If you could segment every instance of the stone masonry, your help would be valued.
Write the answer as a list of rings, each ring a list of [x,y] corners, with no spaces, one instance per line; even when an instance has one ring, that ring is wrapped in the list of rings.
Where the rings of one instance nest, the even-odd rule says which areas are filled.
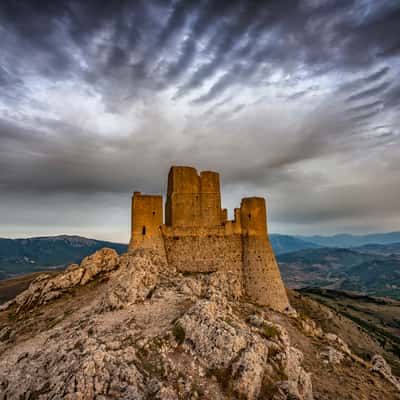
[[[234,217],[232,221],[227,220],[227,209],[221,209],[221,202],[219,174],[211,171],[204,171],[198,174],[195,168],[184,166],[174,166],[169,170],[167,196],[165,207],[165,223],[163,223],[163,200],[161,195],[144,195],[135,191],[132,200],[132,217],[130,251],[139,248],[149,248],[155,250],[164,257],[167,263],[181,272],[196,273],[205,273],[217,271],[229,271],[237,274],[242,285],[242,294],[250,300],[258,304],[268,306],[281,312],[290,306],[276,260],[267,235],[266,208],[265,199],[260,197],[243,198],[240,207],[234,210]]]

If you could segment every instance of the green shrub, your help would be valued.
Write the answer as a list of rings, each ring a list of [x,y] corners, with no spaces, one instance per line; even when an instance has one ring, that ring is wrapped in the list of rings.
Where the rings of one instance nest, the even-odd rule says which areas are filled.
[[[172,331],[176,341],[178,344],[182,344],[184,342],[186,333],[185,332],[184,328],[182,326],[179,322],[175,322],[174,326]]]
[[[273,338],[279,335],[279,331],[273,326],[268,324],[264,324],[261,330],[261,335],[268,339]]]

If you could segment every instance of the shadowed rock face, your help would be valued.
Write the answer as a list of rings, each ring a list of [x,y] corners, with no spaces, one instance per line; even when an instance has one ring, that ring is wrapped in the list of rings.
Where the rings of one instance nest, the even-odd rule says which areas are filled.
[[[9,399],[33,397],[44,399],[56,398],[77,399],[111,398],[130,399],[180,399],[184,398],[306,400],[313,400],[312,374],[303,366],[317,363],[320,367],[312,373],[321,373],[332,364],[336,369],[350,364],[363,369],[365,375],[371,366],[378,374],[371,382],[379,387],[381,398],[394,399],[397,381],[382,358],[377,357],[371,365],[355,357],[345,342],[336,335],[324,332],[311,320],[298,315],[293,309],[289,315],[244,302],[235,274],[218,271],[205,274],[182,274],[170,268],[162,255],[151,250],[141,249],[119,256],[110,249],[103,249],[83,260],[80,266],[72,265],[64,272],[56,276],[43,275],[32,283],[30,288],[2,307],[0,314],[0,392]],[[315,349],[305,355],[293,342],[303,345],[317,344]],[[382,390],[384,379],[393,384]]]
[[[203,171],[199,175],[194,167],[175,166],[170,169],[168,177],[168,187],[165,208],[165,224],[163,224],[163,214],[162,195],[143,195],[139,192],[135,192],[132,199],[132,222],[130,251],[141,248],[152,249],[164,255],[167,264],[172,268],[184,272],[209,272],[222,271],[235,273],[242,286],[242,294],[258,304],[269,306],[281,312],[290,306],[267,233],[266,206],[264,198],[252,197],[242,199],[240,208],[235,209],[235,218],[231,221],[227,221],[227,210],[221,208],[220,182],[218,173],[211,171]]]

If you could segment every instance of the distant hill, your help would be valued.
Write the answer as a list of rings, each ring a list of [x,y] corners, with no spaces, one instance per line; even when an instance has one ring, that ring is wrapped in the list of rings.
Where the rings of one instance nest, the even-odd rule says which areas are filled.
[[[348,279],[341,284],[341,289],[363,291],[373,295],[398,297],[400,293],[400,258],[395,256],[390,256],[380,259],[376,259],[371,262],[364,262],[350,269],[347,273]]]
[[[316,248],[320,247],[319,245],[314,243],[305,241],[294,236],[279,234],[270,234],[269,237],[271,244],[276,255],[281,254],[292,252],[305,249]]]
[[[395,232],[361,235],[343,234],[339,234],[331,236],[321,236],[317,235],[311,236],[295,236],[299,239],[307,242],[311,242],[325,247],[342,247],[347,248],[361,246],[368,244],[381,244],[400,243],[400,230]]]
[[[395,253],[400,249],[398,245],[388,244],[390,245],[371,245],[350,249],[324,247],[326,248],[309,249],[278,255],[277,258],[285,284],[289,287],[296,288],[319,287],[342,290],[348,290],[366,293],[378,296],[388,296],[400,299],[400,252]]]
[[[375,254],[386,255],[400,255],[400,243],[393,243],[389,244],[368,244],[361,246],[352,248],[355,250],[358,251],[365,253]]]
[[[62,269],[72,263],[79,263],[86,256],[103,247],[110,247],[121,253],[126,251],[127,245],[123,244],[84,238],[85,237],[76,236],[60,235],[62,236],[29,238],[25,239],[8,239],[0,238],[0,279],[4,279],[27,273],[36,272],[41,270]]]

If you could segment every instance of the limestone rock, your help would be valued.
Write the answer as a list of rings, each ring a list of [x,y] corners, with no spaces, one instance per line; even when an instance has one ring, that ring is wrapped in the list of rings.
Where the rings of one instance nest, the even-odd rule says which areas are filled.
[[[120,266],[113,276],[100,303],[99,311],[107,311],[120,309],[133,304],[138,301],[143,301],[154,289],[158,279],[158,275],[163,272],[167,273],[165,266],[160,260],[154,257],[158,257],[150,251],[146,252],[137,252],[131,255],[123,255],[120,259]]]
[[[346,355],[342,352],[337,350],[333,347],[332,346],[328,346],[322,353],[321,351],[321,358],[322,356],[324,362],[326,363],[333,364],[340,364],[343,360],[345,356]]]
[[[230,299],[237,300],[243,295],[243,290],[242,283],[237,274],[233,272],[229,271],[223,272],[219,271],[209,275],[207,282],[207,294],[209,298],[213,291],[218,293]]]
[[[287,358],[286,360],[285,371],[288,377],[288,387],[287,385],[288,392],[293,398],[297,399],[312,400],[313,398],[311,375],[304,370],[301,365],[303,358],[303,354],[297,349],[291,346],[285,349]]]
[[[265,369],[268,359],[268,346],[261,340],[256,340],[253,344],[246,348],[242,353],[238,361],[235,362],[232,366],[232,372],[235,379],[235,390],[247,399],[257,399],[258,396],[261,390]]]
[[[55,276],[47,274],[39,275],[36,279],[32,281],[28,289],[21,293],[14,299],[5,304],[0,310],[5,310],[15,303],[17,306],[17,313],[23,310],[28,310],[34,306],[46,303],[61,296],[64,292],[78,285],[82,285],[96,278],[99,274],[106,273],[118,266],[119,256],[114,249],[104,248],[97,251],[92,255],[85,258],[79,267],[77,264],[72,264],[63,272]]]
[[[379,373],[380,374],[391,383],[395,386],[398,391],[400,391],[400,380],[392,374],[391,368],[383,357],[379,355],[374,355],[371,361],[372,361],[372,366],[371,370]]]
[[[351,355],[351,351],[348,346],[347,343],[338,336],[332,333],[325,333],[324,336],[327,340],[333,344],[342,352],[346,354]]]
[[[83,268],[84,272],[82,279],[79,281],[82,286],[91,280],[100,273],[102,273],[113,270],[117,266],[118,262],[118,253],[114,249],[108,248],[104,248],[87,257],[85,257],[81,263],[81,268]]]
[[[193,345],[194,350],[200,357],[206,361],[210,368],[227,368],[234,357],[236,357],[240,351],[246,347],[247,343],[244,336],[239,333],[235,328],[222,319],[222,306],[213,301],[205,300],[201,300],[177,322],[183,328],[186,333],[186,339],[189,339]]]
[[[2,325],[0,335],[4,341],[0,343],[0,392],[7,398],[74,399],[168,399],[172,400],[206,398],[255,400],[263,397],[268,385],[273,386],[275,399],[312,400],[311,376],[302,368],[303,354],[291,345],[288,331],[259,309],[247,318],[237,309],[240,305],[239,286],[227,276],[218,272],[187,277],[176,273],[167,266],[164,258],[154,251],[141,249],[119,257],[106,248],[83,260],[80,266],[72,265],[63,273],[56,276],[44,275],[33,281],[29,289],[20,295],[17,304],[21,307],[38,306],[63,293],[71,287],[77,287],[76,293],[89,297],[87,290],[81,290],[82,277],[86,276],[89,280],[102,276],[107,278],[101,288],[102,295],[87,302],[84,308],[65,313],[60,302],[49,308],[53,314],[60,305],[62,311],[56,324],[42,328],[31,337],[9,341],[8,336],[15,333],[14,329]]]
[[[224,380],[231,381],[232,390],[242,398],[250,400],[257,399],[262,389],[263,380],[267,373],[275,376],[287,375],[286,396],[283,391],[282,396],[305,400],[313,400],[311,377],[301,366],[303,355],[300,351],[290,345],[290,340],[287,331],[280,326],[254,314],[247,321],[258,329],[256,333],[246,324],[235,318],[229,305],[222,301],[218,302],[211,300],[200,300],[177,322],[184,332],[188,350],[205,363],[210,370],[218,376],[225,376]],[[283,382],[277,385],[284,386]],[[270,350],[274,356],[269,355]]]

